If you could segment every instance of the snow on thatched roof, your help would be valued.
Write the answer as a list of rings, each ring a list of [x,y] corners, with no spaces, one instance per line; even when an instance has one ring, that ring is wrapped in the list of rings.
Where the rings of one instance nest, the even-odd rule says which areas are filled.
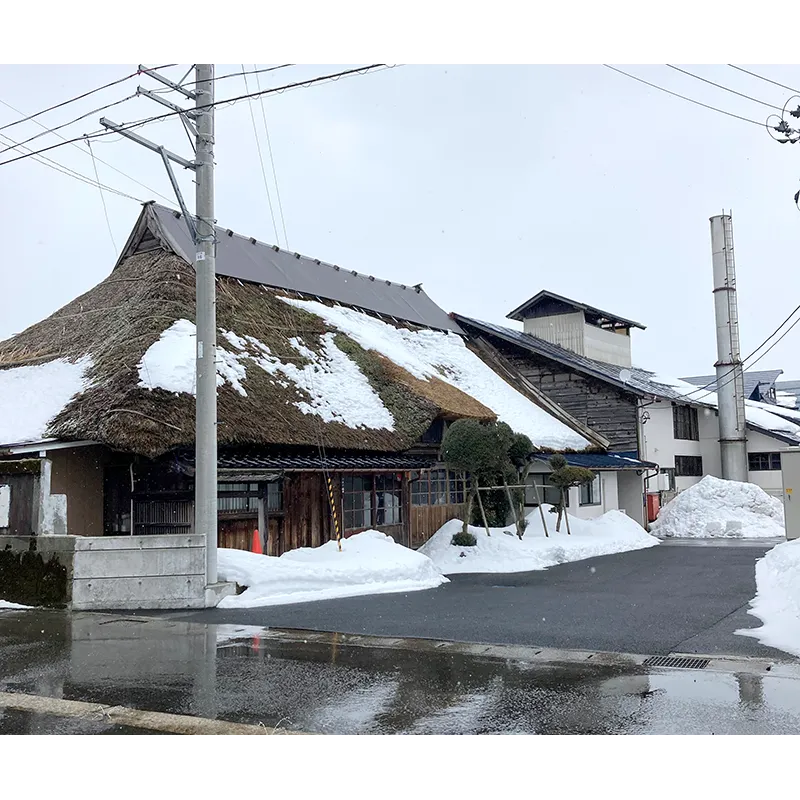
[[[402,451],[417,442],[436,418],[503,419],[543,448],[584,450],[590,442],[563,422],[554,418],[491,371],[457,334],[394,321],[390,323],[351,309],[288,298],[285,291],[220,275],[217,279],[219,445],[302,445],[389,452]],[[194,442],[194,270],[183,258],[162,248],[124,258],[106,280],[59,311],[0,345],[0,392],[3,423],[0,445],[48,438],[97,441],[118,449],[153,457]],[[38,410],[34,425],[29,416],[30,397],[49,394]]]

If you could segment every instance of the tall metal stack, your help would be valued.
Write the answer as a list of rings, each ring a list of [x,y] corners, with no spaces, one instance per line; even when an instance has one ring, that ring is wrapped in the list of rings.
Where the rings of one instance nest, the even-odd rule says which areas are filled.
[[[748,471],[743,368],[741,358],[733,238],[732,218],[729,213],[710,217],[711,230],[717,348],[716,367],[722,478],[727,480],[748,481]]]

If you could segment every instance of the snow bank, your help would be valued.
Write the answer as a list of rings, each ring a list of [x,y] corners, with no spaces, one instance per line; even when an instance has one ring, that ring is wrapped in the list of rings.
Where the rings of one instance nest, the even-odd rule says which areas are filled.
[[[220,608],[235,608],[276,605],[363,595],[412,591],[433,588],[447,581],[427,556],[397,544],[391,537],[376,531],[367,531],[342,540],[342,553],[334,540],[316,548],[302,548],[290,551],[279,557],[266,556],[240,550],[222,548],[218,549],[218,572],[221,580],[232,581],[249,588],[241,595],[225,597],[220,603]]]
[[[317,315],[365,348],[379,353],[421,380],[436,377],[471,396],[490,409],[517,432],[527,434],[535,445],[561,450],[568,449],[582,450],[589,444],[587,440],[525,397],[499,376],[465,345],[461,337],[453,333],[426,329],[414,330],[399,328],[363,313],[340,306],[330,307],[318,302],[282,297],[283,302]]]
[[[34,607],[14,603],[4,600],[0,599],[0,610],[28,610]]]
[[[713,538],[720,537],[743,538],[772,538],[785,536],[783,509],[781,501],[769,495],[755,484],[724,480],[711,476],[705,476],[700,482],[681,492],[671,501],[662,508],[658,518],[652,526],[652,532],[660,538]]]
[[[763,624],[760,628],[738,630],[738,634],[756,638],[764,645],[783,650],[796,656],[800,656],[800,540],[794,540],[776,546],[756,563],[757,595],[751,602],[751,608],[748,612],[761,620]]]
[[[514,526],[503,528],[490,528],[491,536],[487,536],[484,528],[470,526],[470,530],[477,539],[476,547],[458,547],[451,544],[452,537],[461,530],[462,524],[460,520],[450,520],[420,549],[444,574],[465,573],[505,573],[538,570],[563,563],[650,547],[658,544],[658,540],[650,535],[627,515],[615,510],[610,511],[598,518],[585,520],[570,517],[571,535],[567,535],[564,522],[560,533],[555,533],[556,516],[545,507],[545,515],[549,537],[545,537],[538,510],[528,515],[528,525],[522,540],[517,537]]]
[[[75,396],[87,387],[86,372],[92,365],[92,360],[87,356],[74,362],[61,358],[42,364],[0,370],[0,444],[8,444],[43,440],[49,424]]]

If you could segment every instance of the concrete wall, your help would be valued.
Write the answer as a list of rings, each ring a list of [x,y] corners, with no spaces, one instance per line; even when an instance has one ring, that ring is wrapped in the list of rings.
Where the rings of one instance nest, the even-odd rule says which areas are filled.
[[[205,604],[205,543],[202,535],[167,536],[76,537],[73,567],[72,608],[76,610],[121,609],[157,609],[202,608]]]
[[[617,473],[618,483],[618,505],[626,514],[639,524],[645,527],[646,519],[644,507],[644,489],[643,476],[638,474],[634,471],[625,471]]]
[[[583,330],[583,353],[586,357],[623,367],[631,367],[631,337],[623,332],[616,332],[604,329],[594,325],[585,324]]]
[[[89,446],[70,449],[49,450],[47,456],[51,461],[50,491],[52,495],[66,495],[67,533],[75,535],[103,536],[103,477],[104,467],[108,459],[108,452],[102,447]]]
[[[579,354],[584,354],[584,330],[585,322],[583,312],[528,318],[523,321],[523,331],[552,343],[558,344]]]

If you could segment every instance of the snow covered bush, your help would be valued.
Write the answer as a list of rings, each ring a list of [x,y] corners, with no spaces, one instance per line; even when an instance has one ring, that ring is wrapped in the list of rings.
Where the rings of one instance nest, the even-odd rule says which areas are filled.
[[[662,538],[715,538],[719,537],[738,538],[775,538],[785,536],[783,507],[781,501],[769,495],[755,484],[725,480],[706,475],[700,482],[681,492],[671,501],[662,508],[657,520],[652,524],[652,532]]]
[[[455,546],[472,547],[477,546],[477,539],[472,533],[461,531],[452,536],[451,545]]]

